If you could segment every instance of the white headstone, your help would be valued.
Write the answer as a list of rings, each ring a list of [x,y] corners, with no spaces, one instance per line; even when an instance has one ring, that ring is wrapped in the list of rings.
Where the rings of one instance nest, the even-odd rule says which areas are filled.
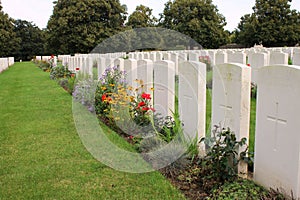
[[[228,57],[227,53],[226,53],[222,51],[219,51],[216,53],[215,62],[216,65],[223,64],[228,62]]]
[[[217,125],[221,125],[222,128],[230,128],[236,135],[238,141],[242,138],[247,138],[247,142],[249,142],[249,132],[250,110],[250,101],[251,79],[251,68],[245,65],[241,64],[227,64],[216,65],[213,69],[213,79],[212,102],[212,126]],[[240,163],[237,170],[241,173],[247,173],[247,163]],[[244,148],[240,148],[240,151],[244,150]]]
[[[208,51],[210,59],[211,65],[214,66],[216,62],[215,60],[216,56],[216,51],[212,50]]]
[[[93,77],[93,59],[90,57],[88,57],[86,61],[87,61],[86,69],[87,73],[87,74],[89,77]]]
[[[173,63],[174,61],[175,67],[175,74],[178,75],[178,69],[179,61],[178,54],[176,53],[171,53],[170,59]]]
[[[114,66],[119,68],[120,70],[124,70],[124,59],[122,58],[118,58],[114,60]]]
[[[135,82],[135,81],[137,78],[137,60],[133,59],[127,59],[125,60],[124,61],[124,71],[126,72],[127,76],[127,82],[129,86],[136,87]]]
[[[156,53],[155,52],[151,52],[149,58],[151,60],[154,62],[156,61]]]
[[[174,67],[175,69],[175,64],[171,61],[156,61],[154,64],[154,107],[157,112],[161,114],[162,114],[163,117],[168,116],[172,116],[172,112],[175,112],[175,72]]]
[[[198,62],[182,62],[179,66],[179,90],[178,94],[179,104],[179,110],[180,116],[184,126],[185,133],[192,137],[198,134],[198,139],[205,137],[205,128],[206,122],[205,124],[206,110],[206,65],[202,63]]]
[[[137,55],[137,60],[140,60],[144,59],[144,54],[141,52],[140,51]]]
[[[189,61],[199,62],[199,53],[194,52],[190,52],[189,55]]]
[[[144,84],[145,92],[151,94],[151,97],[153,97],[153,90],[150,89],[154,87],[153,82],[153,61],[148,59],[143,59],[145,60],[138,60],[137,63],[137,79],[139,80],[143,80]],[[153,101],[151,103],[153,106]],[[153,100],[153,99],[154,98],[150,99]]]
[[[256,123],[255,149],[254,178],[256,182],[268,188],[278,189],[287,195],[293,194],[295,199],[300,199],[300,137],[299,130],[300,106],[299,102],[300,96],[299,84],[300,80],[300,67],[292,65],[278,65],[276,66],[270,66],[262,67],[259,71],[259,77],[257,102]]]
[[[300,48],[295,48],[293,52],[293,65],[295,65],[300,66]]]
[[[163,56],[162,52],[156,52],[156,58],[155,56],[156,60],[157,61],[163,60]]]
[[[233,53],[229,53],[228,56],[228,62],[231,63],[235,63],[246,64],[246,54],[243,52],[235,52]]]
[[[170,60],[170,56],[171,54],[167,52],[164,52],[163,55],[163,60]]]
[[[98,79],[101,78],[106,68],[105,63],[106,58],[102,57],[98,58],[97,59],[97,65]]]
[[[265,53],[253,53],[249,59],[249,63],[251,68],[252,74],[251,81],[255,83],[257,83],[258,76],[258,72],[259,68],[264,67],[262,66],[267,66],[268,62],[268,55]]]
[[[150,59],[150,55],[149,52],[144,52],[144,59]]]
[[[276,51],[272,51],[270,54],[270,58],[269,65],[281,64],[286,65],[288,64],[288,54],[286,53],[284,53],[279,50],[274,50]]]

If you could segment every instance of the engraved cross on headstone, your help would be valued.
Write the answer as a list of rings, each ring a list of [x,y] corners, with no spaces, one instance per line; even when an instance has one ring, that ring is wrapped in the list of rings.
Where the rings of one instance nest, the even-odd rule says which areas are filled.
[[[275,116],[273,115],[268,115],[267,118],[268,121],[274,122],[275,129],[274,132],[275,136],[274,147],[274,151],[277,151],[278,145],[278,126],[281,125],[285,125],[287,124],[287,120],[279,117],[278,108],[279,108],[279,104],[280,103],[276,102],[276,111]]]

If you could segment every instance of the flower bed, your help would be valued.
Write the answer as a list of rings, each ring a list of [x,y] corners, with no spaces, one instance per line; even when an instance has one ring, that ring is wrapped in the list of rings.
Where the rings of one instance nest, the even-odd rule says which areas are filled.
[[[126,81],[126,73],[121,71],[118,67],[107,68],[99,80],[87,79],[79,79],[77,80],[72,94],[75,100],[86,106],[89,111],[96,113],[99,119],[129,142],[135,146],[137,151],[144,155],[149,152],[159,149],[175,140],[182,141],[185,146],[187,151],[175,161],[164,167],[159,170],[167,178],[190,199],[226,199],[230,198],[239,199],[284,199],[284,197],[275,191],[268,191],[250,181],[238,178],[236,167],[240,161],[252,161],[247,156],[247,151],[237,154],[237,147],[245,145],[245,139],[237,141],[234,134],[228,129],[216,126],[213,138],[204,138],[200,141],[210,147],[207,151],[205,156],[199,156],[198,147],[199,143],[197,138],[186,138],[183,133],[184,127],[177,112],[173,112],[173,116],[163,117],[153,109],[151,92],[156,88],[147,89],[144,84],[143,80],[135,80],[135,87],[128,85]],[[144,159],[148,162],[155,168],[155,163],[151,162],[151,158],[144,156]],[[72,76],[64,77],[71,81]],[[173,150],[176,151],[176,145]]]

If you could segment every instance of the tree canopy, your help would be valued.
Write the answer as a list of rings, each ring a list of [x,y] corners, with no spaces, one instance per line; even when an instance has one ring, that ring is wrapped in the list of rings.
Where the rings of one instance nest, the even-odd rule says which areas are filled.
[[[224,27],[226,24],[224,16],[218,13],[217,6],[213,5],[212,0],[175,0],[173,1],[168,1],[165,5],[163,13],[160,20],[160,25],[166,28],[178,31],[189,36],[195,40],[205,48],[217,48],[222,45],[227,43],[229,35],[224,29]]]
[[[256,0],[255,6],[253,8],[253,13],[245,15],[241,18],[241,22],[240,22],[236,31],[236,42],[243,44],[248,47],[252,46],[256,43],[261,43],[265,46],[269,47],[280,46],[293,46],[297,44],[300,40],[300,14],[296,10],[292,10],[290,4],[293,0]]]
[[[149,8],[149,7],[142,5],[138,5],[140,6],[137,6],[135,11],[129,16],[128,21],[126,24],[126,25],[131,27],[133,28],[152,27],[156,25],[154,24],[158,21],[157,20],[152,14],[152,9]]]
[[[23,20],[16,20],[15,23],[15,31],[16,35],[20,40],[20,45],[16,52],[14,54],[16,60],[31,60],[34,56],[39,55],[44,55],[44,46],[46,41],[45,34],[42,30],[41,30],[35,25],[30,22]]]
[[[47,28],[49,36],[48,41],[48,47],[52,52],[57,54],[62,53],[66,54],[83,53],[88,53],[96,46],[105,39],[123,30],[126,17],[125,7],[120,4],[119,0],[58,0],[55,4],[53,13],[48,22]]]
[[[14,31],[14,20],[7,15],[7,14],[2,11],[2,7],[1,2],[0,0],[0,49],[1,49],[0,53],[0,57],[5,57],[12,56],[15,51],[19,48],[19,43],[20,39],[16,37],[16,33]]]

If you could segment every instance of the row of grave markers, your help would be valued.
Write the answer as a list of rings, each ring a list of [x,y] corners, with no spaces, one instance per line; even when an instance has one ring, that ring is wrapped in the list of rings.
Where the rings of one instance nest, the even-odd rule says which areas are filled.
[[[235,62],[225,63],[220,62],[221,58],[228,61],[229,54],[224,51],[217,51],[213,60],[209,55],[193,52],[164,53],[158,52],[146,53],[143,58],[140,53],[129,54],[129,59],[115,58],[127,56],[123,53],[104,55],[93,55],[59,56],[63,63],[68,64],[71,71],[77,68],[92,77],[93,65],[98,67],[98,78],[107,67],[119,65],[121,69],[131,72],[128,80],[131,85],[135,79],[142,79],[147,83],[154,83],[154,108],[164,115],[170,115],[170,109],[175,110],[175,74],[179,76],[178,94],[180,115],[186,132],[191,135],[197,132],[199,137],[205,137],[206,77],[206,65],[198,61],[200,57],[205,58],[209,57],[211,62],[218,64],[213,69],[212,110],[212,119],[211,126],[220,124],[224,127],[230,127],[235,133],[238,139],[244,137],[249,138],[250,105],[250,98],[251,82],[255,81],[258,86],[256,120],[254,177],[255,181],[267,187],[278,189],[287,195],[293,194],[294,198],[300,199],[300,135],[297,130],[300,117],[300,106],[298,102],[300,98],[300,90],[298,84],[300,80],[300,67],[295,65],[287,65],[287,60],[290,55],[296,65],[299,58],[299,49],[295,48],[292,56],[277,48],[268,54],[263,48],[248,54],[248,61],[251,67],[247,66],[244,60],[245,52],[235,52],[236,58]],[[242,163],[239,167],[239,172],[247,172],[247,166]],[[243,63],[239,63],[238,58],[242,58]]]
[[[14,64],[14,57],[10,57],[6,58],[0,58],[0,73],[7,69]]]

